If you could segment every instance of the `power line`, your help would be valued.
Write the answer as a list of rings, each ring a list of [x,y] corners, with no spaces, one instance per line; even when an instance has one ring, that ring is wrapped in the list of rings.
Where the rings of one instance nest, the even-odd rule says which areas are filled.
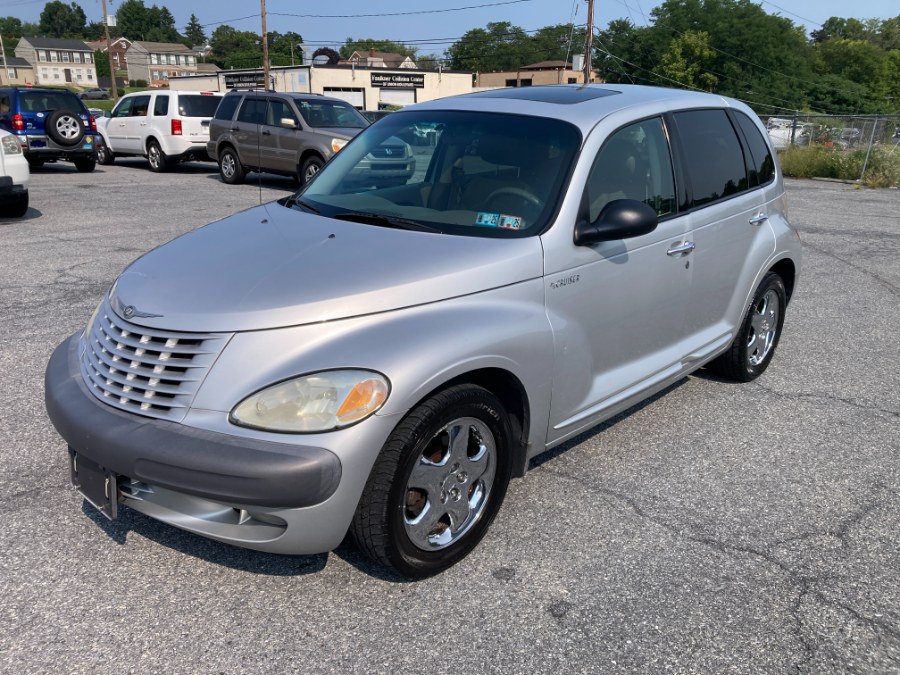
[[[536,0],[502,0],[504,1],[483,4],[451,8],[427,10],[421,10],[402,12],[384,12],[364,14],[350,14],[332,15],[310,14],[286,13],[269,12],[269,14],[288,17],[299,18],[317,18],[322,19],[345,18],[359,18],[388,17],[445,13],[500,6],[533,2]]]

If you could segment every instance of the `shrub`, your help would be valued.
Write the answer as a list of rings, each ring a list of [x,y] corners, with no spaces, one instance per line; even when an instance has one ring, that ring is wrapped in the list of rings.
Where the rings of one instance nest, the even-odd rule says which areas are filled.
[[[843,150],[837,147],[827,147],[816,145],[807,147],[791,146],[779,155],[783,173],[787,176],[806,178],[816,177],[849,180],[859,180],[866,157],[867,148],[859,148],[852,150]],[[900,186],[900,148],[893,146],[874,146],[870,154],[863,183],[872,187]]]

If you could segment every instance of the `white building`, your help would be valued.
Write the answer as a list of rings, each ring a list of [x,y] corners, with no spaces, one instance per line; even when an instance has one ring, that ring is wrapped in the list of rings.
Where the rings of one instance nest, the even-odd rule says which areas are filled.
[[[15,55],[26,60],[34,69],[35,85],[73,85],[85,88],[97,87],[97,76],[93,58],[93,51],[85,42],[78,40],[35,37],[22,37],[15,49]]]

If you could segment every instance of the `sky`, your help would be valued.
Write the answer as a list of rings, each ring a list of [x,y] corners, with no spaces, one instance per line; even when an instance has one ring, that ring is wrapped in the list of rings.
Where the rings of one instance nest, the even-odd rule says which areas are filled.
[[[266,0],[268,31],[298,32],[309,45],[340,47],[348,37],[387,39],[417,47],[420,54],[441,53],[469,30],[483,27],[491,21],[508,21],[528,31],[555,24],[586,23],[587,6],[586,0],[382,0],[332,0],[328,1]],[[858,0],[850,4],[844,0],[778,0],[778,4],[758,1],[767,13],[784,16],[811,31],[829,17],[888,18],[900,14],[898,0]],[[182,31],[192,13],[196,14],[208,36],[223,22],[241,30],[260,32],[260,3],[254,0],[143,0],[148,7],[154,4],[168,7],[176,19],[176,28]],[[595,26],[602,29],[613,19],[630,18],[636,25],[647,25],[652,8],[660,3],[650,0],[595,0]],[[14,15],[25,21],[37,22],[46,0],[0,0],[0,16]],[[101,0],[76,0],[91,21],[102,18]],[[113,14],[121,0],[107,0],[108,11]]]

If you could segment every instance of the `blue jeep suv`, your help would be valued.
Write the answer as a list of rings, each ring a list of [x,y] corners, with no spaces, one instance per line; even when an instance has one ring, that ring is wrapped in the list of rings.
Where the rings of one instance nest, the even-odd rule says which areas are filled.
[[[102,142],[97,132],[95,121],[79,98],[70,91],[59,89],[0,88],[0,127],[16,135],[30,165],[35,168],[48,161],[67,160],[73,162],[78,171],[89,172],[95,169],[98,142]]]

